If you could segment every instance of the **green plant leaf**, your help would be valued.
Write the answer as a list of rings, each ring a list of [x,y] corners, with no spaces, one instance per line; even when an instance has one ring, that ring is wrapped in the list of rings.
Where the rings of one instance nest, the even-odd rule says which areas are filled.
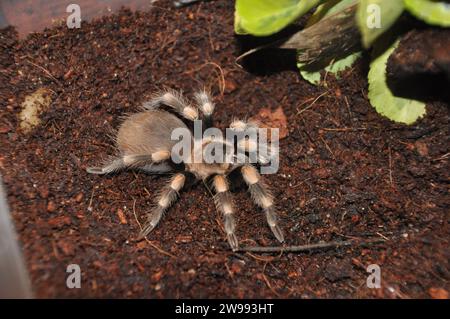
[[[398,45],[399,41],[397,41],[382,53],[378,55],[379,50],[373,50],[374,57],[370,65],[370,69],[368,75],[369,87],[369,91],[368,95],[370,102],[379,114],[385,116],[391,120],[407,124],[411,124],[421,117],[425,114],[425,103],[418,101],[394,96],[387,84],[386,65],[389,57],[394,50]]]
[[[239,24],[242,29],[255,36],[265,36],[270,35],[279,31],[307,12],[322,1],[320,0],[236,0],[236,10],[239,20]]]
[[[450,27],[450,3],[442,1],[424,0],[404,0],[404,4],[406,9],[412,14],[418,18],[430,24],[445,27]]]
[[[370,47],[375,40],[382,34],[392,26],[404,10],[403,0],[360,0],[357,12],[356,18],[359,29],[361,33],[363,45],[366,48]]]
[[[297,66],[303,79],[314,85],[319,85],[321,80],[321,73],[322,69],[318,70],[312,70],[307,67],[309,66],[304,64],[304,63],[299,62],[298,61]]]
[[[320,84],[321,78],[321,73],[324,69],[328,73],[334,74],[336,78],[339,78],[339,73],[347,68],[352,66],[357,59],[361,56],[361,52],[355,52],[343,58],[333,62],[323,69],[319,69],[319,70],[311,68],[307,65],[300,63],[296,63],[300,71],[301,76],[306,80],[312,84],[316,85]]]
[[[240,20],[240,18],[237,12],[238,11],[235,11],[234,26],[234,30],[237,35],[243,35],[248,34],[243,28],[241,25]]]
[[[326,70],[326,71],[336,75],[337,79],[339,76],[338,72],[340,72],[344,70],[349,67],[351,67],[358,58],[361,57],[362,53],[360,52],[356,52],[351,54],[346,57],[332,63],[324,69]]]
[[[329,0],[324,3],[318,6],[313,15],[309,18],[305,28],[307,28],[314,24],[318,22],[325,17],[329,16],[350,6],[358,2],[360,0]]]

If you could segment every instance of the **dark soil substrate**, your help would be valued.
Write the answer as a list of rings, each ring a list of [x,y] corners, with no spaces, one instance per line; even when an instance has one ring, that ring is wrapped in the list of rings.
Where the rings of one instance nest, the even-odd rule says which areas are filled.
[[[158,1],[150,13],[122,12],[118,15],[82,25],[81,30],[68,30],[64,25],[29,37],[20,43],[12,29],[1,30],[0,145],[0,168],[37,297],[337,297],[444,297],[450,287],[448,210],[449,206],[449,107],[441,102],[427,103],[427,116],[412,126],[395,124],[379,116],[367,101],[367,60],[363,60],[337,80],[328,75],[325,87],[314,87],[300,79],[293,63],[288,70],[274,59],[255,58],[261,73],[239,68],[233,61],[240,52],[239,41],[233,37],[233,1],[213,1],[175,10],[169,1]],[[185,90],[189,94],[205,84],[212,87],[217,103],[217,125],[223,129],[235,117],[250,117],[263,107],[282,107],[288,119],[289,136],[281,141],[281,165],[278,174],[267,177],[277,201],[287,244],[292,245],[358,238],[388,238],[387,242],[363,248],[355,246],[306,254],[263,255],[231,252],[225,238],[220,215],[216,213],[211,195],[201,183],[185,192],[146,241],[135,241],[139,230],[133,211],[141,221],[165,178],[129,172],[107,177],[88,175],[84,168],[99,163],[114,152],[108,134],[120,124],[122,115],[134,112],[151,93],[164,86]],[[260,210],[255,207],[241,184],[235,191],[238,227],[237,234],[242,245],[277,246]],[[42,86],[53,91],[51,107],[42,116],[43,124],[27,134],[18,129],[20,106],[25,97]],[[82,272],[82,289],[66,289],[66,266],[73,263],[80,264]],[[366,288],[366,266],[374,263],[382,267],[382,289]],[[222,91],[221,71],[226,85]]]

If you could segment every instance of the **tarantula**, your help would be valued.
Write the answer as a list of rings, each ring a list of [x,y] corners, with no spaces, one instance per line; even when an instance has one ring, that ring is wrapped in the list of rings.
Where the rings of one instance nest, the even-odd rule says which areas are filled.
[[[200,147],[193,147],[191,154],[180,163],[174,163],[172,149],[176,142],[171,139],[172,130],[179,128],[184,128],[193,131],[186,126],[198,119],[207,128],[212,126],[212,117],[215,106],[209,94],[205,90],[195,93],[195,106],[187,101],[182,94],[171,90],[156,93],[150,101],[143,104],[143,110],[130,116],[120,125],[116,138],[117,147],[120,155],[107,162],[103,167],[88,167],[86,172],[99,175],[112,173],[128,169],[135,169],[153,174],[174,172],[169,182],[160,193],[140,234],[140,238],[147,236],[156,226],[164,213],[176,200],[188,177],[192,177],[196,180],[203,180],[206,185],[211,182],[215,192],[214,199],[217,210],[223,214],[224,227],[229,244],[235,252],[239,247],[235,231],[236,226],[232,199],[229,190],[228,175],[236,169],[240,169],[243,178],[254,201],[265,213],[268,225],[275,236],[280,242],[284,241],[283,233],[278,224],[278,220],[273,200],[273,196],[255,166],[247,162],[238,163],[234,160],[220,163],[203,161],[197,162],[191,160],[193,155],[203,151],[207,145],[214,143],[227,144],[222,140],[206,139],[200,142]],[[230,129],[238,131],[257,126],[256,122],[235,120],[230,124]],[[238,142],[248,149],[250,142],[246,139]],[[200,119],[198,108],[203,113]]]

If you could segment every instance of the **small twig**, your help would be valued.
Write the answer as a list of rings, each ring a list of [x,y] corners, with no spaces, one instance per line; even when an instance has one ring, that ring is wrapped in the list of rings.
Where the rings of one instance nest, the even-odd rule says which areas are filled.
[[[262,276],[267,286],[273,293],[279,297],[282,297],[272,286],[270,282],[265,274],[265,270],[267,265],[267,262],[263,267]]]
[[[177,1],[173,1],[173,3],[176,8],[180,8],[186,6],[187,6],[203,0],[175,0]]]
[[[324,92],[318,96],[313,100],[313,102],[303,109],[299,111],[298,111],[296,115],[299,115],[313,106],[320,98],[328,93],[329,93],[329,91],[325,91],[327,92]],[[300,107],[302,104],[299,106]]]
[[[353,118],[352,117],[352,113],[350,108],[350,104],[349,104],[347,96],[344,96],[344,100],[346,104],[347,109],[349,114],[349,119]]]
[[[329,72],[330,71],[326,70],[323,81],[320,82],[325,83],[325,85],[326,87],[326,83],[327,77],[329,73]],[[335,61],[335,58],[333,58],[329,64],[331,67],[332,63],[333,65]]]
[[[319,136],[322,141],[327,149],[330,153],[335,160],[335,156],[333,152],[329,146],[323,138],[322,136]]]
[[[392,168],[392,162],[391,149],[389,145],[388,149],[389,153],[389,176],[391,187],[393,186]]]
[[[234,278],[234,276],[230,268],[227,263],[226,261],[225,264],[224,262],[225,268],[226,268],[231,280],[235,279]]]
[[[246,251],[247,256],[248,255],[256,260],[264,262],[269,262],[273,261],[275,257],[270,257],[266,258],[252,254],[248,251]]]
[[[389,240],[387,237],[379,232],[376,232],[376,234],[383,238],[383,239],[388,240]]]
[[[200,70],[204,67],[210,65],[211,65],[218,69],[219,73],[218,78],[219,76],[219,89],[221,93],[221,96],[223,96],[225,89],[226,84],[225,81],[225,77],[224,72],[220,65],[214,62],[210,61],[208,62],[207,62],[194,69],[186,71],[182,74],[190,74],[196,72]]]
[[[145,237],[144,238],[147,243],[159,252],[170,257],[176,258],[175,256],[166,251],[154,244]],[[142,226],[137,217],[136,211],[135,208],[136,204],[136,200],[134,198],[133,205],[133,213],[135,220],[137,223],[141,231],[143,230]]]
[[[54,81],[59,85],[62,86],[61,82],[52,75],[48,70],[41,66],[30,61],[31,60],[27,60],[25,61],[32,65],[42,70],[48,77]]]
[[[447,153],[437,158],[430,160],[432,161],[436,161],[443,160],[449,157],[450,155],[450,153]]]
[[[90,212],[92,211],[93,196],[94,196],[95,187],[93,187],[92,190],[88,206],[87,210]]]
[[[208,33],[209,43],[212,51],[213,53],[215,49],[214,44],[212,38],[211,30],[211,26],[212,25],[208,24]]]
[[[320,128],[325,131],[338,132],[355,131],[362,131],[368,129],[363,127],[360,128],[345,127],[341,128]]]
[[[248,252],[260,252],[264,253],[283,252],[303,252],[324,249],[328,249],[354,245],[362,247],[385,242],[387,241],[383,239],[378,238],[373,240],[363,241],[354,240],[344,241],[340,241],[321,243],[312,244],[296,246],[282,246],[260,247],[256,246],[252,247],[244,247],[239,251]]]

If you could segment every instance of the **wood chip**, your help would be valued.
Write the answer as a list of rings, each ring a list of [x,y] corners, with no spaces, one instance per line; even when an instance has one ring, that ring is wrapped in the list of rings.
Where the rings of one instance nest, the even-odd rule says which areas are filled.
[[[119,219],[121,224],[127,224],[127,220],[123,211],[120,207],[117,211],[117,215]]]

